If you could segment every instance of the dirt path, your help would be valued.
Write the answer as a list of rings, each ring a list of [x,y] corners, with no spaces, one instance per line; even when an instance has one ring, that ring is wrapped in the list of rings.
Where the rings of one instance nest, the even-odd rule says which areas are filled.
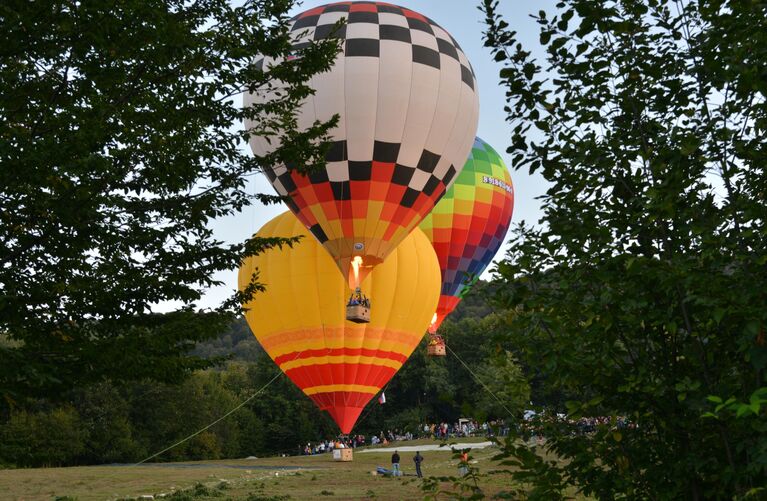
[[[405,446],[381,448],[374,448],[358,451],[356,453],[385,452],[392,452],[396,451],[401,452],[430,451],[449,451],[451,447],[447,446],[441,447],[440,444],[426,444],[428,445]],[[482,449],[493,445],[493,442],[485,441],[486,442],[470,443],[458,443],[454,445],[455,448],[460,449],[468,448],[469,449]]]

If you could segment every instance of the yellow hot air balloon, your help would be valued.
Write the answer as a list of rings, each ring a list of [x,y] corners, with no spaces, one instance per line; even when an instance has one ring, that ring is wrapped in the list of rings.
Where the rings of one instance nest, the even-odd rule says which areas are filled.
[[[429,241],[419,229],[415,229],[382,264],[363,280],[364,287],[376,296],[376,307],[372,310],[370,323],[358,324],[345,320],[344,307],[351,291],[346,281],[338,272],[335,262],[292,213],[286,212],[266,224],[258,233],[257,237],[287,237],[305,235],[293,248],[273,249],[245,260],[239,272],[239,288],[244,289],[257,269],[260,282],[266,285],[266,291],[255,295],[247,305],[246,318],[251,329],[268,354],[288,377],[323,410],[327,410],[344,433],[349,433],[363,408],[400,368],[418,344],[431,319],[439,298],[441,277],[438,259]]]

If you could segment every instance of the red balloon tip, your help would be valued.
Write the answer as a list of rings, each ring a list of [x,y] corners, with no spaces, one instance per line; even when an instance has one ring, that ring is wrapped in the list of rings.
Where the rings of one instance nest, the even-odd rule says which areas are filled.
[[[335,406],[331,408],[326,409],[338,426],[343,434],[349,434],[352,430],[360,415],[363,409],[362,407]]]

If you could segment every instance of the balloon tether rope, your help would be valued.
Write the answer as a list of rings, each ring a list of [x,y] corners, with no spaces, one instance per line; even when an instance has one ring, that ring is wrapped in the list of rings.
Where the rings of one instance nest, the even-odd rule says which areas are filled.
[[[470,367],[451,349],[449,345],[445,344],[447,349],[466,369],[470,373],[477,383],[481,385],[509,414],[510,418],[514,415],[511,411],[503,402],[488,386],[484,384]]]
[[[261,393],[279,377],[284,373],[278,372],[273,378],[252,395],[235,407],[222,416],[212,422],[194,433],[166,448],[138,462],[131,465],[132,466],[137,466],[150,460],[182,444],[200,434],[226,418],[241,408]]]

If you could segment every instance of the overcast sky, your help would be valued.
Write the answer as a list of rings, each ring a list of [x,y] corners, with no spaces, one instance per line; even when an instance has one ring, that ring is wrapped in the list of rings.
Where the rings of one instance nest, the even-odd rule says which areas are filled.
[[[477,135],[496,149],[510,167],[510,158],[505,152],[509,143],[510,131],[503,109],[505,102],[505,90],[499,86],[498,71],[501,67],[491,59],[490,51],[483,47],[482,34],[485,28],[482,14],[477,7],[479,0],[395,0],[390,2],[412,9],[430,18],[449,32],[458,42],[473,65],[479,87],[480,115]],[[239,215],[219,220],[213,224],[217,237],[226,241],[241,241],[259,230],[263,224],[288,208],[281,206],[257,206],[249,208]],[[505,19],[529,48],[538,47],[538,26],[528,15],[541,9],[550,11],[555,2],[550,0],[532,2],[519,0],[500,0],[500,7]],[[512,171],[511,175],[515,188],[515,203],[512,220],[513,225],[523,220],[532,225],[540,218],[539,202],[534,198],[545,191],[545,183],[538,175],[531,176],[525,171]],[[233,293],[237,286],[237,270],[217,275],[226,285],[209,291],[198,306],[213,307]],[[258,174],[249,186],[253,193],[274,193],[264,176]],[[317,0],[305,0],[292,14],[332,2]],[[497,254],[496,259],[501,258],[505,252],[506,244]],[[165,310],[177,305],[167,304],[159,309]]]

